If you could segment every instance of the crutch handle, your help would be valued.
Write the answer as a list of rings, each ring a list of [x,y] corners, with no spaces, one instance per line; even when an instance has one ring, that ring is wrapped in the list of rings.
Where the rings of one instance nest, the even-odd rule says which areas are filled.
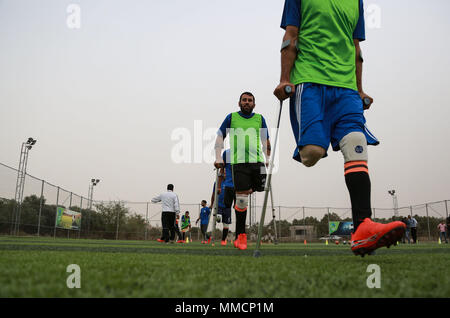
[[[292,89],[291,86],[285,86],[285,90],[284,88],[286,94],[288,95],[292,93]]]
[[[368,106],[369,106],[371,102],[370,99],[371,98],[366,97],[364,98],[363,99],[363,105],[367,107]]]

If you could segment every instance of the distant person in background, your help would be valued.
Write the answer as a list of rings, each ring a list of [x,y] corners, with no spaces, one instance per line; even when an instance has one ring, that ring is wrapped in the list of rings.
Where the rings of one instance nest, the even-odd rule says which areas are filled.
[[[173,184],[169,184],[167,187],[167,192],[163,193],[156,197],[151,200],[152,203],[162,202],[162,213],[161,217],[162,227],[162,235],[161,239],[156,240],[159,242],[163,242],[168,243],[169,241],[173,243],[175,236],[175,221],[176,215],[178,215],[180,211],[179,208],[179,200],[177,195],[173,192],[174,188]]]
[[[405,234],[402,239],[402,243],[406,243],[406,239],[408,242],[409,245],[410,243],[410,234],[411,230],[410,223],[411,223],[409,219],[407,217],[403,217],[402,220],[402,221],[406,226]]]
[[[401,221],[406,225],[406,228],[408,228],[408,224],[406,222],[407,218],[406,217],[402,217]],[[402,236],[402,243],[405,244],[406,242],[406,229],[405,231],[405,235]]]
[[[184,215],[182,216],[181,221],[181,226],[182,238],[183,242],[186,242],[186,233],[190,233],[191,228],[191,224],[190,220],[189,211],[186,211]],[[190,238],[190,235],[189,236]]]
[[[413,244],[416,244],[417,238],[417,225],[418,223],[414,217],[410,217],[412,216],[410,215],[409,214],[408,219],[410,223],[410,226],[411,236],[413,240]]]
[[[177,243],[184,243],[182,235],[180,231],[179,225],[178,225],[180,217],[178,213],[176,216],[176,218],[174,228],[178,238]]]
[[[211,239],[207,232],[209,221],[209,217],[211,212],[211,208],[207,207],[207,201],[202,199],[201,204],[202,208],[199,216],[197,220],[196,219],[196,224],[200,221],[200,227],[203,237],[202,244],[209,244]]]
[[[447,230],[447,225],[446,225],[444,220],[442,220],[440,224],[439,223],[437,227],[439,231],[439,237],[442,243],[444,242],[444,238],[445,239],[445,243],[448,243],[447,238],[446,232]]]

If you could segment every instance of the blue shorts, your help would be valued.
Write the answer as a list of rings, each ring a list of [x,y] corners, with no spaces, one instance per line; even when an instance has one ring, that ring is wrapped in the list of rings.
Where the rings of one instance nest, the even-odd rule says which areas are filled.
[[[369,145],[378,145],[379,141],[370,133],[365,124],[366,121],[363,112],[363,104],[358,92],[351,89],[312,83],[303,83],[296,85],[295,93],[290,99],[290,118],[292,128],[296,142],[296,147],[293,157],[297,161],[301,162],[299,151],[304,145],[315,145],[323,147],[327,152],[330,142],[334,151],[340,150],[339,143],[342,138],[351,132],[363,132]]]
[[[218,210],[218,214],[222,215],[222,223],[229,225],[232,223],[231,216],[231,208],[220,207],[219,205]]]

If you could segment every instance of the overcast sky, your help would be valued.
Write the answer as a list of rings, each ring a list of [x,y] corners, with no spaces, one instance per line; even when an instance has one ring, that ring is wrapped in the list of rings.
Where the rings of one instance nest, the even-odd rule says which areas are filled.
[[[263,114],[270,128],[275,126],[279,104],[272,93],[279,80],[280,64],[279,48],[284,31],[279,28],[284,0],[157,0],[150,1],[100,0],[68,1],[0,0],[0,162],[14,167],[18,166],[21,143],[29,137],[39,140],[29,155],[28,173],[86,197],[91,177],[101,179],[95,190],[95,198],[101,200],[147,201],[164,190],[168,183],[173,183],[182,203],[196,203],[210,197],[214,174],[212,163],[207,163],[200,152],[211,147],[214,133],[228,114],[238,110],[238,97],[242,91],[252,91],[256,98],[256,112]],[[363,79],[364,90],[376,100],[366,115],[368,128],[381,142],[379,146],[369,148],[369,168],[372,184],[372,206],[384,208],[392,208],[392,199],[386,191],[396,189],[400,206],[450,199],[449,101],[450,97],[449,26],[450,1],[446,0],[421,1],[417,0],[366,0],[366,41],[361,44],[365,59]],[[281,121],[279,148],[279,169],[272,179],[276,205],[350,207],[350,202],[344,179],[342,155],[329,149],[329,156],[312,168],[303,167],[291,158],[295,145],[289,121],[288,103],[285,103]],[[15,176],[1,178],[0,196],[14,195]],[[178,163],[174,151],[182,145],[191,148],[190,162]]]

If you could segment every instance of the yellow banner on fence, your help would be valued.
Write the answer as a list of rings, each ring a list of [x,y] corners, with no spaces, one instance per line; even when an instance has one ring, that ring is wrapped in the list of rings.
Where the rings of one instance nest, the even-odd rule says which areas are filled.
[[[58,207],[57,209],[56,222],[56,227],[67,229],[70,229],[77,230],[81,228],[81,213],[79,212],[69,210],[63,207]]]

